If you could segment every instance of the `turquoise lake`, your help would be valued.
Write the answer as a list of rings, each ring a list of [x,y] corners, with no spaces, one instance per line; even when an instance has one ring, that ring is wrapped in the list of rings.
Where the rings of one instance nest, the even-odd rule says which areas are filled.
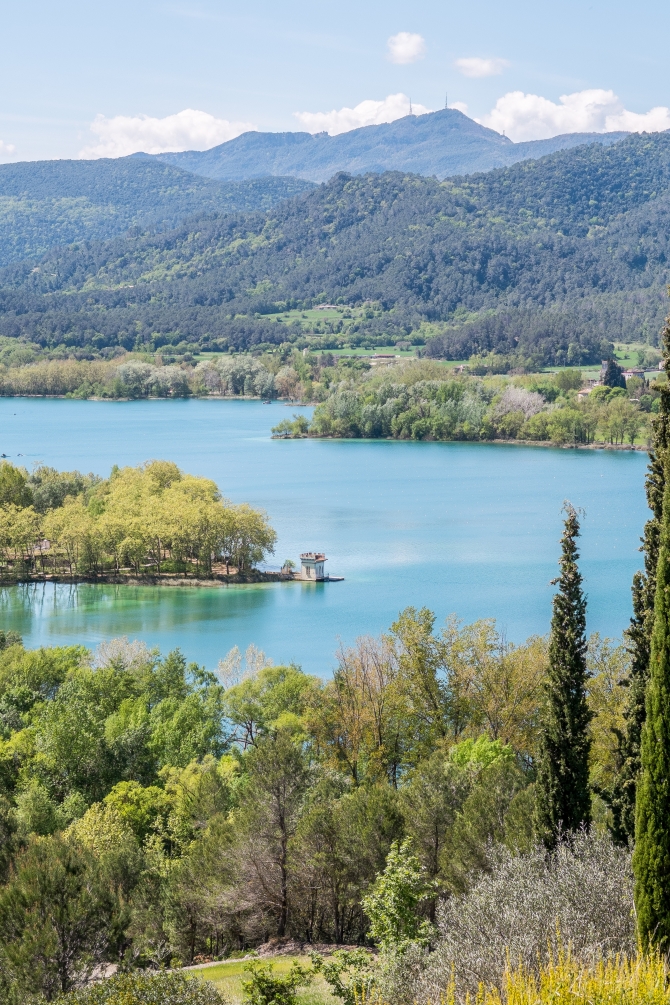
[[[272,441],[269,429],[295,410],[278,403],[202,400],[110,402],[0,398],[0,453],[29,468],[36,462],[108,476],[112,464],[134,465],[151,458],[171,459],[188,472],[214,479],[226,497],[265,508],[280,538],[271,568],[307,550],[325,550],[331,574],[345,576],[345,582],[318,584],[291,583],[205,588],[169,588],[34,584],[0,589],[0,627],[20,631],[29,646],[82,642],[89,646],[123,634],[167,650],[179,645],[187,657],[211,668],[234,646],[259,645],[275,663],[294,661],[311,673],[330,674],[338,644],[385,630],[405,605],[429,606],[441,622],[452,612],[466,622],[493,616],[512,642],[548,630],[564,499],[584,509],[581,567],[589,600],[587,630],[618,637],[630,619],[630,578],[640,565],[639,540],[647,514],[643,485],[647,458],[645,453],[550,449],[481,444],[366,441]]]

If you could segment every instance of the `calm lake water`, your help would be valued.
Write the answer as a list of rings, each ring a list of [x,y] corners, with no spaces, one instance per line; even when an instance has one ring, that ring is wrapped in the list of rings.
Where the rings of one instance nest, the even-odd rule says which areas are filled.
[[[170,459],[189,472],[214,479],[227,497],[265,508],[280,538],[273,566],[306,550],[325,550],[330,573],[346,577],[344,582],[325,584],[293,583],[196,589],[33,585],[0,589],[0,627],[21,631],[28,646],[81,642],[90,646],[123,634],[166,650],[179,645],[187,656],[213,669],[231,647],[257,644],[277,663],[294,661],[313,673],[330,674],[338,642],[385,630],[403,607],[427,605],[441,622],[452,611],[465,621],[494,616],[513,642],[548,630],[564,498],[583,508],[582,567],[589,599],[588,629],[618,637],[630,618],[630,581],[640,564],[639,539],[647,513],[643,488],[647,454],[512,447],[500,445],[348,441],[272,441],[270,427],[293,411],[278,403],[211,401],[94,402],[35,399],[0,399],[0,452],[29,468],[36,462],[108,476],[112,464],[134,465],[151,458]]]

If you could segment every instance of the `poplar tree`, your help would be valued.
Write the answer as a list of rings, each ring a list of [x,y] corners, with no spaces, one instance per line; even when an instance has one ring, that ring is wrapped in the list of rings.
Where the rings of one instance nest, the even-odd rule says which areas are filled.
[[[589,724],[592,716],[586,701],[586,599],[583,593],[576,540],[580,532],[577,510],[566,502],[564,530],[561,540],[560,576],[552,582],[559,585],[554,597],[549,648],[549,661],[538,766],[536,812],[536,829],[549,850],[555,846],[560,836],[591,825],[591,795],[589,787]]]
[[[652,425],[652,440],[645,486],[647,500],[652,516],[645,525],[641,551],[644,555],[644,571],[636,572],[633,578],[632,593],[633,616],[626,636],[631,665],[627,683],[629,689],[624,728],[618,738],[618,755],[619,769],[611,791],[601,793],[611,807],[613,818],[611,830],[615,842],[624,845],[632,843],[635,835],[635,807],[637,783],[641,768],[641,734],[646,715],[645,705],[655,614],[656,574],[658,562],[663,500],[666,480],[665,473],[666,454],[670,439],[670,388],[667,383],[661,387],[659,412]],[[670,373],[670,318],[667,318],[662,334],[662,347],[667,373]]]

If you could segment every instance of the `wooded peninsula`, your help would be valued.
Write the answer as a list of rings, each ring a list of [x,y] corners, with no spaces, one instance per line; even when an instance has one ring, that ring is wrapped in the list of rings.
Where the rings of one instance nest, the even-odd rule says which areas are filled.
[[[150,577],[159,583],[163,577],[246,579],[254,575],[255,567],[274,551],[276,535],[264,513],[245,504],[234,505],[222,498],[215,483],[207,479],[186,475],[171,461],[151,461],[137,468],[114,468],[108,479],[40,466],[30,473],[6,461],[0,462],[0,573],[6,580],[55,577],[98,577],[110,574],[117,578]]]

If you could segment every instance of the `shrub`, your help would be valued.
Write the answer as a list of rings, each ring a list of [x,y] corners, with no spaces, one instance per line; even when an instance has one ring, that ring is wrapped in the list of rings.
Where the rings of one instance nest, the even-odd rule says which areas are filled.
[[[373,980],[374,958],[368,950],[360,948],[355,950],[337,950],[327,959],[317,953],[310,954],[314,971],[322,973],[324,979],[330,987],[331,994],[341,1000],[344,1005],[358,1005],[369,994]]]
[[[569,945],[576,960],[589,962],[619,952],[634,954],[636,944],[629,851],[615,847],[609,838],[578,834],[571,845],[563,844],[549,857],[542,848],[517,858],[499,848],[489,871],[466,895],[449,899],[438,913],[439,934],[435,950],[427,959],[414,996],[420,1002],[437,1001],[448,986],[453,971],[456,998],[462,1002],[468,992],[474,997],[481,982],[486,986],[500,986],[509,959],[537,974],[539,963],[560,952],[560,940]]]
[[[177,973],[135,972],[124,974],[120,974],[80,990],[72,992],[59,998],[61,1005],[227,1005],[227,1001],[212,983]]]
[[[250,978],[241,982],[243,994],[243,1001],[249,1005],[293,1005],[296,1000],[296,993],[298,988],[311,983],[314,973],[313,969],[303,966],[296,961],[292,962],[289,971],[284,975],[275,974],[272,970],[272,964],[262,963],[258,960],[251,960],[242,969],[250,974]]]
[[[388,854],[385,870],[378,875],[367,896],[363,898],[363,907],[370,921],[369,934],[384,951],[403,952],[411,943],[427,944],[432,933],[430,924],[418,914],[416,907],[434,891],[434,884],[429,881],[412,849],[412,839],[408,838],[401,844],[395,841]]]

